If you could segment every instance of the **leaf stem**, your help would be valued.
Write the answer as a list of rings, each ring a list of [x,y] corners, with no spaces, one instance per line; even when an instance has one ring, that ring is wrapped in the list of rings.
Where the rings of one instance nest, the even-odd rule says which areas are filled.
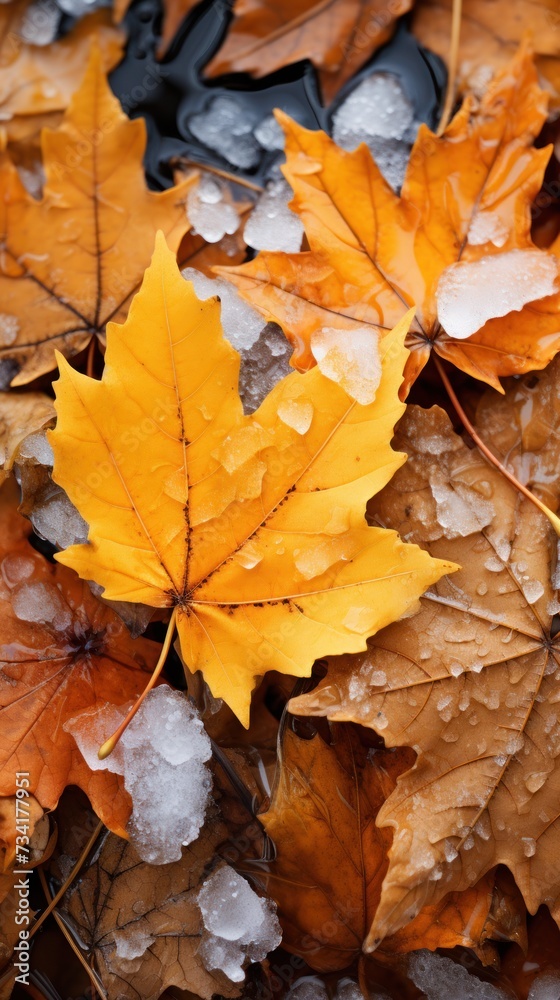
[[[365,957],[363,953],[360,956],[358,963],[358,984],[364,1000],[369,1000],[369,991],[367,983],[367,977],[365,963]]]
[[[463,425],[481,452],[492,465],[520,492],[538,508],[548,519],[556,533],[560,538],[560,518],[555,514],[526,487],[516,477],[488,447],[482,439],[469,419],[460,402],[440,361],[434,354],[434,361],[442,382],[453,405]]]
[[[124,732],[135,715],[149,692],[155,685],[165,663],[175,631],[177,608],[174,608],[169,621],[167,631],[159,658],[151,677],[144,690],[114,733],[100,748],[98,752],[98,759],[103,760],[112,753]]]
[[[452,113],[455,97],[457,71],[462,10],[462,0],[453,0],[452,9],[451,35],[448,65],[448,76],[444,104],[441,117],[436,134],[440,136],[444,133]]]
[[[96,341],[96,336],[92,334],[88,347],[86,367],[86,373],[88,377],[93,378],[94,376],[94,364]]]

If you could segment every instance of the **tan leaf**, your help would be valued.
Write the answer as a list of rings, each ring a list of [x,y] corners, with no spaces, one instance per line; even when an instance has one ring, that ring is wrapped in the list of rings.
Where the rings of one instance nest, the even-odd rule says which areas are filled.
[[[328,676],[313,693],[291,701],[291,710],[358,722],[378,730],[388,746],[408,744],[419,752],[415,766],[403,777],[379,813],[378,822],[395,830],[389,868],[368,947],[407,922],[423,905],[437,903],[447,892],[466,889],[498,862],[510,868],[531,913],[544,901],[560,920],[560,867],[559,858],[560,728],[557,711],[560,655],[551,620],[558,606],[550,574],[556,563],[556,541],[545,518],[452,431],[447,415],[436,407],[428,411],[410,406],[395,438],[410,458],[388,487],[371,503],[369,512],[373,522],[399,529],[403,536],[423,545],[431,554],[456,559],[464,569],[437,584],[421,599],[421,612],[380,632],[365,655],[332,658]],[[540,408],[548,397],[542,383],[558,384],[558,365],[543,375],[539,389],[532,393],[533,376],[509,390],[499,423],[484,411],[483,432],[496,451],[514,442],[520,425],[540,431],[538,460],[520,444],[518,458],[529,481],[546,484],[549,496],[558,489],[557,456],[552,477],[545,458],[557,450],[556,412]],[[522,423],[512,424],[517,411]]]
[[[537,66],[546,79],[557,89],[560,82],[558,59],[560,55],[560,11],[556,0],[463,0],[460,38],[458,84],[463,89],[481,90],[486,84],[493,70],[502,69],[513,54],[524,36],[528,31],[537,56]],[[412,29],[424,46],[438,54],[444,61],[448,61],[450,45],[452,0],[418,0],[414,7]]]

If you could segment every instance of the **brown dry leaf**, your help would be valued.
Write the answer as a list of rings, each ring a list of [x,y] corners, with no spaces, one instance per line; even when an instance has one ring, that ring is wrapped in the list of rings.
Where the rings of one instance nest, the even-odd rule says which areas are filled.
[[[128,120],[110,90],[102,66],[98,48],[92,52],[86,75],[58,129],[41,134],[46,181],[42,201],[36,201],[26,191],[14,165],[5,157],[0,166],[0,225],[4,247],[0,270],[0,289],[4,330],[0,346],[0,376],[4,386],[24,384],[54,367],[54,348],[70,357],[82,350],[94,334],[103,337],[107,321],[125,317],[131,295],[135,292],[148,265],[157,230],[165,231],[170,248],[175,251],[189,226],[184,203],[190,180],[159,194],[147,190],[142,165],[147,132],[143,119]]]
[[[530,53],[525,48],[491,86],[478,106],[469,98],[439,138],[422,125],[412,152],[400,197],[387,185],[365,144],[352,152],[341,151],[325,133],[306,130],[279,112],[287,137],[285,174],[295,193],[291,204],[303,221],[311,251],[299,253],[261,252],[251,263],[228,269],[217,268],[267,320],[279,323],[294,347],[293,365],[306,370],[323,357],[336,331],[340,331],[340,351],[348,340],[348,351],[374,329],[382,338],[413,302],[417,311],[406,342],[412,353],[406,366],[406,382],[410,386],[434,351],[474,377],[500,389],[499,377],[544,367],[560,347],[560,303],[558,262],[553,254],[537,249],[531,239],[531,201],[539,191],[550,150],[532,146],[546,115],[547,96],[539,86]]]
[[[460,89],[478,92],[484,89],[493,71],[504,67],[515,51],[525,34],[529,33],[537,56],[537,68],[556,90],[560,81],[558,61],[560,56],[560,11],[556,0],[463,0],[458,65],[458,84]],[[412,19],[412,29],[423,45],[435,52],[445,61],[449,59],[451,29],[451,16],[453,0],[417,0]]]
[[[210,77],[231,72],[245,72],[259,78],[280,68],[303,59],[310,59],[319,71],[324,100],[329,103],[340,88],[393,33],[397,19],[411,8],[413,0],[394,0],[388,5],[382,0],[329,0],[325,3],[318,0],[283,0],[272,5],[261,0],[235,0],[234,19],[223,45],[205,70]]]
[[[531,913],[544,901],[560,920],[559,816],[557,803],[560,792],[559,639],[552,630],[553,615],[559,607],[551,578],[556,562],[556,539],[546,519],[455,433],[443,410],[408,407],[395,440],[410,457],[388,487],[370,504],[369,517],[424,546],[431,554],[455,559],[464,569],[433,586],[421,600],[421,612],[378,633],[366,654],[331,659],[328,675],[312,693],[291,701],[292,711],[360,722],[379,731],[388,746],[408,744],[419,752],[415,767],[402,777],[379,813],[378,824],[395,829],[389,867],[367,948],[403,925],[424,905],[437,903],[447,892],[464,890],[500,862],[510,868]],[[541,378],[538,393],[530,389],[537,376],[515,383],[502,404],[484,410],[481,428],[495,452],[507,447],[508,460],[515,461],[515,441],[522,427],[526,443],[536,433],[541,454],[536,458],[522,442],[517,459],[524,478],[536,487],[542,484],[556,507],[558,492],[558,388],[553,409],[546,409],[546,383],[558,385],[559,367],[556,362]]]
[[[379,901],[382,881],[387,869],[387,852],[392,839],[390,830],[377,828],[375,820],[379,808],[394,789],[398,775],[412,766],[415,755],[410,749],[373,750],[364,745],[354,727],[333,726],[330,746],[317,734],[311,739],[301,739],[288,727],[283,732],[278,773],[270,807],[260,818],[277,851],[263,878],[267,893],[277,902],[284,933],[282,947],[303,958],[315,970],[323,972],[343,969],[360,955]],[[493,934],[522,940],[524,907],[511,903],[497,885],[494,871],[486,875],[476,887],[447,896],[440,904],[426,908],[404,929],[383,942],[382,953],[386,958],[416,949],[463,946],[474,948],[485,961],[494,962],[495,952],[488,940]]]
[[[207,972],[197,954],[202,927],[202,918],[196,902],[196,895],[215,856],[216,848],[227,836],[227,829],[216,814],[208,816],[206,825],[197,840],[186,848],[180,861],[160,866],[142,862],[130,844],[112,835],[107,835],[89,868],[65,899],[64,907],[88,953],[93,955],[109,1000],[138,1000],[139,996],[155,999],[170,985],[191,991],[207,1000],[216,993],[224,997],[238,997],[240,992],[221,971]],[[132,960],[118,958],[115,941],[128,936],[139,943],[145,935],[147,950]]]
[[[4,482],[11,470],[19,447],[27,437],[38,432],[44,428],[53,425],[55,416],[54,404],[50,398],[42,393],[36,392],[24,393],[0,393],[0,480],[0,484]]]
[[[103,66],[107,72],[115,66],[122,54],[124,35],[112,25],[110,13],[102,9],[80,20],[68,35],[44,47],[25,42],[27,20],[42,16],[31,4],[30,0],[13,0],[0,5],[0,111],[1,125],[10,140],[34,133],[43,117],[66,109],[83,75],[84,64],[93,43],[97,41],[101,49]]]
[[[378,903],[391,833],[376,826],[375,817],[380,806],[394,788],[396,777],[413,764],[415,755],[408,748],[371,753],[351,727],[334,727],[333,744],[329,745],[317,734],[311,739],[302,739],[286,726],[281,743],[276,781],[269,810],[260,816],[266,832],[275,844],[277,855],[262,878],[268,895],[276,901],[283,932],[283,947],[304,958],[313,969],[323,972],[344,969],[360,953]]]
[[[122,704],[141,693],[161,647],[143,638],[133,641],[119,618],[91,594],[89,587],[67,568],[50,563],[27,543],[30,526],[16,511],[17,498],[6,485],[0,494],[0,599],[2,682],[0,688],[0,796],[14,795],[16,771],[29,771],[29,790],[45,810],[54,808],[65,785],[74,784],[85,790],[96,812],[108,826],[122,835],[130,813],[130,799],[119,777],[106,771],[90,772],[70,735],[64,729],[64,722],[98,703]]]

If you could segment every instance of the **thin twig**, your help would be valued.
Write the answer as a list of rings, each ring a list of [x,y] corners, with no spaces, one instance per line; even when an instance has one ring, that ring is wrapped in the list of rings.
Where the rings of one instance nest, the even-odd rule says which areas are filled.
[[[443,384],[454,407],[463,425],[481,452],[492,465],[520,492],[538,508],[549,520],[556,532],[560,537],[560,518],[556,515],[525,486],[509,470],[498,457],[494,455],[482,439],[469,419],[458,398],[440,361],[434,354],[435,364]]]
[[[33,936],[55,907],[72,883],[78,874],[86,860],[93,846],[97,840],[105,824],[100,821],[97,825],[70,873],[47,907],[33,925],[29,934],[29,939]]]
[[[101,1000],[106,1000],[106,994],[102,984],[95,972],[88,964],[65,924],[61,916],[55,909],[53,912],[53,916],[71,948],[87,973],[90,980]],[[39,876],[46,899],[50,901],[51,897],[47,882],[44,873],[42,869],[38,869]]]
[[[181,165],[211,173],[232,183],[238,184],[257,193],[262,193],[264,189],[262,186],[229,172],[216,167],[198,162],[189,158],[180,160]]]
[[[436,135],[441,136],[445,130],[452,114],[455,98],[460,36],[462,8],[462,0],[453,0],[452,13],[451,34],[448,65],[448,76],[444,104],[441,117]]]

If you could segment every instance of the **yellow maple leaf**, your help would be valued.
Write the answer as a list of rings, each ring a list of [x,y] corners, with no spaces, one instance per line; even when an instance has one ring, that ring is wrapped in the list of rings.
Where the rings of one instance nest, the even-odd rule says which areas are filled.
[[[323,653],[364,650],[367,637],[404,613],[430,584],[455,567],[401,541],[396,532],[366,526],[365,503],[386,484],[405,458],[390,448],[394,424],[404,410],[397,397],[407,353],[403,344],[409,317],[383,339],[379,385],[373,401],[362,405],[317,368],[305,374],[294,373],[280,382],[251,417],[243,414],[237,387],[239,356],[222,335],[217,300],[198,301],[160,234],[153,259],[124,326],[109,326],[105,369],[101,382],[75,372],[61,356],[56,405],[59,423],[51,436],[55,459],[53,478],[64,488],[90,526],[89,544],[72,546],[56,558],[104,587],[106,598],[174,608],[182,653],[191,670],[201,669],[215,697],[222,697],[248,726],[250,695],[255,679],[271,669],[303,677],[309,674],[314,660]]]
[[[128,120],[108,85],[98,48],[93,49],[85,77],[58,129],[42,131],[42,148],[46,180],[43,197],[39,202],[28,194],[13,163],[5,156],[0,166],[0,233],[3,246],[0,262],[0,296],[2,303],[0,322],[0,379],[4,386],[24,384],[55,367],[54,347],[70,357],[82,350],[94,334],[103,337],[107,320],[125,317],[130,297],[138,288],[152,251],[156,232],[163,229],[172,248],[176,250],[189,225],[185,209],[186,193],[194,178],[164,192],[155,193],[147,190],[142,165],[147,132],[143,119]]]

